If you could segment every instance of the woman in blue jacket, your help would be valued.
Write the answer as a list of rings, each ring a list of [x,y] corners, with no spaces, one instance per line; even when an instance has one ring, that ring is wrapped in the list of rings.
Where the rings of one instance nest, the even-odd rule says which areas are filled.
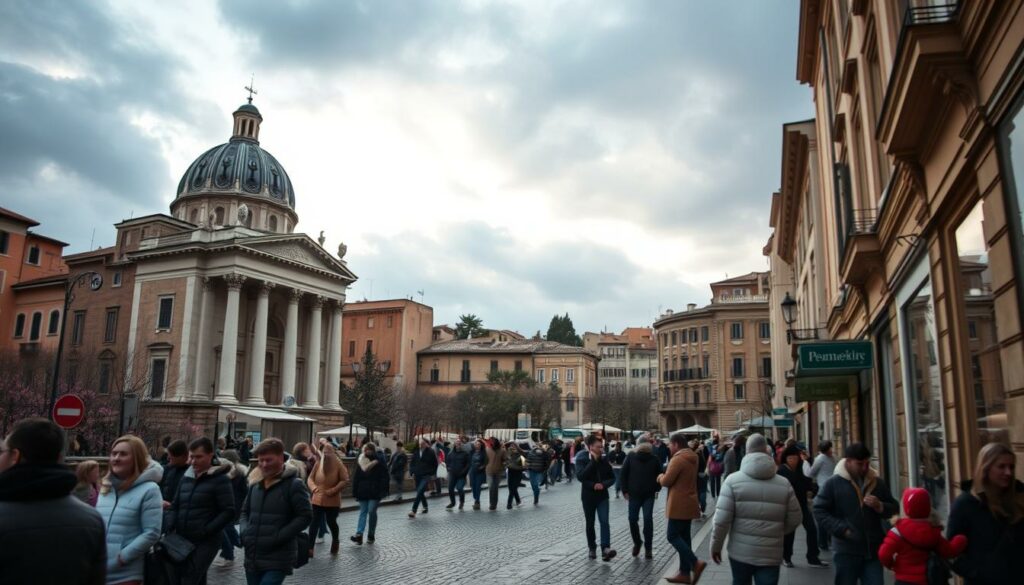
[[[133,585],[142,583],[144,571],[144,555],[160,537],[163,516],[162,497],[159,484],[162,475],[162,467],[156,462],[151,460],[145,445],[138,437],[127,435],[116,440],[113,444],[109,459],[109,471],[102,483],[96,508],[103,518],[106,531],[107,561],[107,583],[111,585]]]

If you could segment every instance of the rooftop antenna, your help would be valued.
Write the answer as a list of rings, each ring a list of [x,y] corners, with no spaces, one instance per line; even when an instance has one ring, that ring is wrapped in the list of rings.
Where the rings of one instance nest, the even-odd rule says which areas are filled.
[[[424,299],[425,293],[423,289],[421,289],[416,291],[419,295],[421,299],[419,303],[424,304]]]
[[[252,104],[253,96],[259,94],[254,87],[254,72],[251,76],[251,80],[249,85],[243,88],[249,92],[249,95],[247,99],[249,104]]]
[[[92,234],[90,239],[90,243],[89,250],[93,249],[95,233],[95,226],[92,230]]]

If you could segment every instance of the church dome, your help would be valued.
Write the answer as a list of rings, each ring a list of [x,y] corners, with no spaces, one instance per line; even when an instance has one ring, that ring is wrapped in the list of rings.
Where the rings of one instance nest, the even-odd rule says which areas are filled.
[[[188,168],[179,182],[175,201],[193,196],[208,195],[242,196],[250,199],[267,200],[290,209],[295,210],[295,197],[292,182],[283,167],[276,158],[260,146],[258,141],[259,129],[262,118],[257,108],[251,104],[244,104],[234,112],[235,123],[233,135],[228,142],[214,147],[201,154]]]

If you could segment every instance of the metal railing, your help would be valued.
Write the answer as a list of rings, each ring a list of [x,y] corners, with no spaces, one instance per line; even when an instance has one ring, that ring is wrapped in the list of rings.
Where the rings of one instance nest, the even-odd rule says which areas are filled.
[[[875,208],[865,208],[863,209],[853,209],[850,218],[850,224],[848,232],[851,235],[858,235],[875,233],[877,230],[878,210]]]
[[[903,26],[910,26],[924,24],[932,24],[950,22],[956,19],[960,10],[960,2],[945,3],[947,4],[935,5],[909,6],[904,15]]]

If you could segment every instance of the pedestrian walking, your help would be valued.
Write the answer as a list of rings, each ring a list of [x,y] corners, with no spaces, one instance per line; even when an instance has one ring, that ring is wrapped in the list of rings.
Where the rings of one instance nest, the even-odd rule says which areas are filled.
[[[331,534],[330,554],[337,554],[340,548],[339,537],[339,528],[337,520],[341,505],[341,492],[350,482],[350,474],[332,445],[327,440],[322,440],[319,448],[312,457],[315,461],[306,482],[310,492],[311,514],[311,523],[309,527],[310,549],[310,556],[312,558],[315,538],[325,523]]]
[[[240,516],[241,538],[245,551],[245,570],[248,585],[279,585],[292,572],[298,558],[299,548],[308,546],[303,535],[310,525],[312,518],[310,496],[296,468],[285,464],[284,444],[277,438],[268,438],[260,442],[253,451],[258,466],[249,474],[249,487]]]
[[[396,487],[397,496],[395,501],[402,501],[403,497],[403,490],[408,462],[408,457],[401,441],[397,441],[396,446],[396,450],[390,461],[389,470],[391,481]]]
[[[489,489],[489,510],[493,511],[497,509],[499,494],[500,483],[503,476],[508,465],[508,453],[497,438],[491,437],[485,444],[485,449],[487,456],[486,472]],[[518,489],[518,482],[515,487]]]
[[[514,500],[517,507],[521,504],[521,498],[519,493],[519,489],[522,485],[522,481],[527,468],[527,464],[526,459],[523,454],[525,451],[513,442],[509,442],[505,446],[507,457],[507,486],[508,490],[507,509],[512,509]]]
[[[189,445],[189,465],[163,518],[163,531],[168,534],[176,534],[191,543],[194,547],[190,555],[182,562],[171,566],[175,581],[183,585],[203,585],[206,581],[206,574],[222,543],[222,532],[235,518],[235,507],[233,489],[228,474],[232,467],[231,463],[214,461],[214,443],[206,437],[200,437]]]
[[[833,535],[835,585],[881,585],[883,581],[882,568],[877,554],[884,537],[883,522],[898,512],[899,505],[893,498],[885,482],[870,465],[870,451],[861,443],[852,443],[846,447],[843,458],[837,463],[835,473],[819,490],[813,504],[813,512],[819,523]]]
[[[572,483],[575,476],[575,466],[574,464],[576,455],[581,448],[582,440],[578,437],[572,441],[563,452],[563,464],[565,468],[565,474],[567,483]]]
[[[438,466],[444,465],[447,466],[446,462],[448,451],[439,438],[434,441],[433,448],[438,461]],[[433,480],[434,488],[432,492],[432,495],[438,496],[442,494],[443,480],[436,472]]]
[[[626,458],[626,454],[623,450],[622,441],[617,441],[608,456],[609,462],[611,463],[615,477],[615,483],[614,487],[616,500],[620,498],[622,492],[621,477],[621,470]]]
[[[466,451],[463,447],[464,443],[460,437],[454,441],[454,446],[447,458],[448,484],[448,492],[450,503],[446,508],[451,509],[456,506],[456,494],[458,497],[458,509],[463,509],[465,498],[465,487],[471,464],[471,453]]]
[[[359,504],[359,513],[356,534],[350,539],[360,546],[363,542],[364,530],[366,535],[366,541],[372,545],[375,541],[375,533],[377,525],[377,511],[379,504],[385,493],[389,482],[387,469],[379,459],[376,447],[373,443],[366,443],[358,459],[354,475],[352,494]]]
[[[164,464],[160,486],[165,508],[169,506],[176,493],[179,484],[189,467],[189,459],[188,444],[182,440],[175,440],[167,445],[164,451],[168,463]]]
[[[556,439],[554,443],[551,446],[551,454],[552,458],[549,470],[549,480],[552,484],[561,482],[562,480],[563,452],[565,445],[561,439]]]
[[[426,439],[420,439],[419,448],[413,455],[410,466],[410,474],[414,479],[416,487],[416,494],[411,512],[409,514],[409,518],[415,518],[421,501],[424,514],[428,513],[428,504],[425,492],[437,471],[438,463],[436,454]]]
[[[66,440],[64,432],[53,422],[42,418],[28,418],[15,423],[9,435],[0,444],[0,569],[0,584],[75,585],[101,585],[105,582],[107,566],[103,519],[97,511],[71,494],[76,484],[76,476],[61,463],[61,455]],[[158,493],[154,499],[159,511],[160,500]]]
[[[486,479],[486,473],[487,457],[483,439],[477,439],[472,444],[472,450],[470,454],[470,467],[469,476],[472,496],[474,501],[473,506],[473,510],[479,510],[482,487]]]
[[[144,576],[144,556],[160,537],[163,519],[163,501],[159,485],[164,468],[150,458],[144,442],[136,436],[124,435],[113,442],[109,457],[108,472],[102,481],[96,508],[105,522],[107,555],[106,563],[107,583],[114,584],[141,582]]]
[[[709,492],[712,498],[718,499],[723,479],[724,468],[723,459],[729,449],[727,445],[720,445],[716,442],[709,458],[707,467]]]
[[[237,448],[241,462],[243,464],[248,466],[250,463],[254,446],[252,437],[247,436],[239,443]]]
[[[747,443],[750,449],[739,469],[724,481],[716,503],[711,544],[712,560],[719,565],[723,559],[721,554],[727,535],[730,566],[734,585],[776,585],[779,580],[781,563],[783,559],[784,535],[795,531],[801,522],[800,505],[791,485],[786,479],[778,476],[773,457],[767,453],[767,442],[761,434],[753,434]]]
[[[241,508],[248,490],[248,467],[241,464],[238,452],[233,449],[224,449],[220,455],[220,459],[231,464],[231,468],[227,474],[232,486],[235,512],[231,522],[222,530],[221,548],[220,557],[228,562],[233,562],[235,557],[234,548],[241,548],[241,540],[236,526],[241,512]]]
[[[638,557],[642,544],[645,551],[645,559],[653,559],[653,508],[656,494],[661,488],[658,478],[662,470],[660,465],[653,453],[653,446],[647,438],[641,438],[635,450],[626,456],[619,479],[623,494],[628,502],[628,519],[631,535],[634,543],[632,553],[634,557]],[[641,536],[639,518],[641,510],[643,514],[643,540]]]
[[[707,495],[708,485],[707,466],[708,462],[707,455],[707,449],[699,440],[693,439],[690,444],[691,448],[698,456],[697,473],[697,492],[700,511],[700,518],[704,519],[706,515]]]
[[[76,483],[73,494],[82,501],[90,506],[95,507],[99,492],[100,478],[100,468],[98,463],[93,460],[86,460],[81,462],[75,467]]]
[[[836,465],[836,461],[833,455],[833,444],[830,440],[820,441],[818,448],[819,452],[812,463],[805,460],[803,464],[804,474],[814,482],[815,494],[834,473]],[[829,550],[831,543],[831,532],[825,529],[821,524],[817,522],[818,544],[820,550]]]
[[[746,446],[747,438],[742,435],[735,437],[732,445],[728,450],[723,459],[723,473],[722,477],[723,481],[730,475],[740,469],[741,464],[746,451]]]
[[[980,450],[971,479],[964,481],[961,486],[962,492],[953,503],[948,522],[947,537],[967,536],[967,549],[952,563],[956,573],[964,577],[965,585],[992,585],[1018,582],[1024,573],[1024,483],[1015,479],[1016,454],[1009,446],[1001,443],[989,443]]]
[[[666,537],[679,554],[680,568],[677,575],[666,580],[672,583],[697,583],[706,566],[706,562],[698,559],[692,549],[691,522],[700,517],[700,511],[697,492],[697,476],[698,456],[688,445],[685,436],[681,433],[676,433],[670,437],[668,448],[671,454],[666,470],[658,479],[659,483],[668,490],[665,512],[667,519]]]
[[[595,515],[600,525],[600,542],[603,561],[609,561],[617,555],[616,551],[611,548],[610,537],[608,490],[614,486],[615,478],[611,465],[604,453],[604,441],[596,435],[589,435],[586,441],[587,450],[579,452],[576,459],[577,477],[581,485],[581,497],[585,518],[585,529],[590,559],[596,559],[597,540],[595,530]]]
[[[818,533],[815,520],[808,504],[808,498],[813,491],[810,479],[804,475],[802,463],[806,454],[794,445],[785,448],[781,455],[782,464],[778,468],[778,474],[790,483],[801,509],[801,522],[805,531],[807,548],[806,558],[808,565],[818,567],[827,567],[828,564],[820,560],[818,542]],[[786,533],[784,539],[783,564],[790,569],[794,566],[792,560],[796,531]]]
[[[911,488],[904,491],[902,498],[904,516],[888,531],[878,552],[880,562],[885,567],[894,571],[897,585],[929,585],[929,558],[935,553],[945,560],[957,556],[966,548],[968,541],[964,535],[956,535],[949,541],[943,537],[941,527],[932,523],[932,507],[930,495],[925,489]],[[947,583],[950,575],[943,575]]]
[[[533,494],[533,503],[535,507],[539,504],[540,488],[541,484],[545,482],[550,465],[551,459],[548,449],[542,444],[537,444],[526,454],[526,462],[529,473],[529,478],[531,487]]]

